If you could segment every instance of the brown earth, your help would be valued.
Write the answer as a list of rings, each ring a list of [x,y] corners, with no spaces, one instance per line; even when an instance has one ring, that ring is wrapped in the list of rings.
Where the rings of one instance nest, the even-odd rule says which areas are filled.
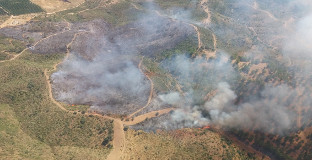
[[[36,14],[34,13],[32,14],[27,14],[15,16],[12,15],[12,16],[0,25],[0,29],[6,27],[11,27],[25,24],[38,15],[40,14]]]
[[[70,0],[67,2],[66,2],[62,0],[31,0],[31,1],[39,6],[43,9],[49,14],[54,14],[54,13],[66,10],[77,7],[85,2],[85,0]]]

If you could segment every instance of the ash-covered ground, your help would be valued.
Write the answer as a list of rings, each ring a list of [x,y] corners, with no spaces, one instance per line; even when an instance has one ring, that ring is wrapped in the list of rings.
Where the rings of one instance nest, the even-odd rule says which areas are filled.
[[[151,131],[158,129],[171,129],[209,125],[215,125],[227,128],[236,128],[250,130],[255,130],[267,133],[280,134],[287,134],[312,125],[311,117],[312,113],[312,102],[309,97],[311,96],[311,55],[311,47],[306,44],[312,40],[305,35],[310,35],[311,16],[310,11],[311,3],[307,1],[290,1],[286,3],[276,0],[259,1],[243,0],[235,0],[217,4],[227,8],[221,11],[216,8],[209,8],[214,13],[220,13],[213,15],[213,23],[206,27],[212,30],[217,37],[218,49],[216,59],[204,60],[198,57],[192,59],[178,56],[160,63],[163,67],[175,77],[181,85],[185,96],[175,92],[161,95],[169,98],[164,101],[170,103],[175,93],[173,106],[178,106],[172,114],[145,121],[132,127],[136,129]],[[218,58],[222,57],[220,53],[233,56],[226,58],[230,61],[219,62]],[[261,69],[256,69],[260,64],[268,66]],[[142,114],[153,108],[142,110]],[[214,67],[202,67],[206,65]],[[225,77],[235,77],[229,79]]]
[[[53,91],[54,95],[57,100],[71,104],[86,104],[90,105],[92,110],[103,112],[105,114],[110,114],[127,115],[141,108],[146,104],[149,97],[151,82],[147,79],[138,65],[142,56],[149,57],[156,57],[161,51],[172,48],[185,39],[191,37],[195,37],[196,33],[192,27],[180,21],[174,21],[154,14],[150,14],[137,21],[121,27],[113,28],[103,21],[98,20],[88,24],[89,27],[86,32],[76,37],[71,46],[69,58],[61,65],[59,70],[52,75]]]
[[[149,12],[144,15],[138,15],[137,21],[116,27],[103,20],[98,19],[86,22],[42,22],[34,21],[20,26],[0,29],[0,34],[27,42],[31,52],[38,54],[70,53],[68,58],[61,64],[51,78],[54,96],[59,101],[71,104],[85,104],[90,105],[92,109],[108,114],[126,115],[134,112],[146,105],[150,95],[151,83],[145,74],[144,67],[138,68],[143,56],[148,59],[157,63],[159,68],[164,71],[164,75],[170,75],[181,87],[179,94],[175,89],[164,92],[154,91],[151,103],[136,115],[171,107],[178,108],[171,115],[147,121],[134,127],[138,129],[154,130],[151,124],[158,124],[157,128],[170,128],[195,127],[210,124],[244,129],[259,130],[272,133],[282,133],[311,125],[311,77],[310,30],[310,3],[304,0],[282,3],[276,0],[257,1],[245,0],[225,0],[222,8],[221,4],[216,2],[206,2],[212,15],[210,24],[202,24],[184,16],[170,15],[170,10],[163,13],[156,7],[151,7]],[[186,39],[191,39],[197,44],[199,36],[203,43],[191,57],[187,52],[164,59],[157,59],[164,51],[174,49],[178,44]],[[202,54],[203,46],[213,48],[214,44],[205,44],[208,33],[215,35],[215,56],[208,60],[198,55]],[[157,77],[155,73],[148,74]],[[194,28],[200,29],[201,33]],[[181,12],[188,12],[182,9]],[[160,122],[155,121],[160,118]]]

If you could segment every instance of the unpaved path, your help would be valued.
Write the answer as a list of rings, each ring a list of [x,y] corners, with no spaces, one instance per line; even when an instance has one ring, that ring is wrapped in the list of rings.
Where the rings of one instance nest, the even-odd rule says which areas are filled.
[[[157,14],[162,17],[167,18],[173,21],[179,21],[184,23],[193,27],[197,34],[198,44],[198,46],[197,51],[201,49],[202,48],[201,33],[199,31],[197,26],[192,23],[187,22],[178,20],[171,17],[170,16],[161,14],[159,11],[155,10],[153,11],[157,13],[155,14]]]
[[[147,119],[148,119],[160,116],[164,114],[166,114],[175,109],[173,108],[165,108],[167,109],[157,110],[159,111],[154,111],[141,115],[140,115],[136,117],[134,117],[133,121],[126,121],[122,123],[125,125],[129,125],[127,126],[135,125],[144,121]]]
[[[9,12],[1,6],[0,7],[4,12],[7,12],[5,13],[9,15]]]
[[[121,158],[124,152],[125,148],[125,138],[124,127],[122,121],[118,119],[114,119],[114,132],[113,145],[113,149],[110,153],[107,158],[107,160],[117,160]]]
[[[205,26],[209,25],[211,22],[211,14],[209,9],[208,2],[210,0],[201,0],[200,4],[201,6],[207,14],[207,18],[202,21],[202,24]],[[217,39],[215,34],[213,33],[212,32],[213,40],[214,51],[212,52],[205,49],[204,48],[203,52],[206,56],[207,59],[211,58],[209,57],[214,57],[216,55],[217,49]],[[199,29],[194,29],[197,31],[199,36],[198,37],[200,40],[200,32],[198,32],[198,30]]]
[[[203,9],[207,14],[207,18],[202,21],[203,24],[205,25],[209,25],[211,22],[211,14],[209,10],[208,4],[208,0],[201,0],[200,4]]]
[[[250,6],[255,10],[257,10],[266,14],[267,15],[269,15],[267,16],[276,21],[279,21],[279,19],[278,19],[270,12],[266,10],[264,10],[260,8],[259,7],[258,3],[255,1],[253,5],[254,6]]]
[[[42,39],[41,39],[38,41],[34,43],[32,47],[34,47],[41,42],[54,36],[67,32],[71,30],[70,25],[70,23],[66,21],[68,23],[67,28],[69,29],[62,32],[59,32]],[[12,26],[13,25],[10,25],[13,20],[16,19],[20,19],[15,17],[17,16],[11,16],[10,18],[0,25],[0,28]],[[8,60],[4,60],[0,61],[0,63],[14,60],[20,56],[27,50],[30,48],[25,48],[22,52],[16,55],[14,55],[14,57]],[[36,16],[38,14],[30,14],[28,15],[20,15],[25,17],[24,18],[23,23],[25,22],[25,23],[27,22]],[[22,23],[17,24],[19,25],[23,24]],[[22,17],[21,19],[23,19]]]
[[[140,112],[147,107],[148,107],[148,106],[150,103],[152,99],[153,95],[154,84],[151,78],[146,74],[144,72],[141,67],[142,63],[144,57],[142,57],[141,61],[139,63],[138,67],[141,73],[145,75],[147,77],[150,82],[150,93],[148,99],[148,100],[145,106],[144,106],[138,110],[134,112],[128,116],[129,118]]]
[[[47,85],[48,87],[48,91],[50,100],[58,107],[64,111],[69,111],[65,108],[58,102],[53,98],[52,88],[50,84],[50,81],[49,76],[47,72],[47,69],[44,70],[44,75],[46,79],[46,83],[49,85]]]
[[[217,39],[215,34],[212,34],[213,38],[214,51],[215,50],[217,50]]]
[[[125,142],[124,123],[119,119],[110,117],[103,115],[102,115],[95,113],[86,113],[85,115],[87,116],[92,115],[100,117],[107,119],[114,120],[114,132],[113,145],[113,149],[106,159],[110,160],[117,160],[121,158],[124,152],[125,148]],[[57,66],[64,62],[69,56],[70,52],[69,48],[76,38],[76,37],[82,33],[86,32],[88,31],[81,31],[83,32],[76,33],[70,43],[66,45],[67,47],[67,52],[65,57],[64,60],[58,63],[54,65],[52,70],[48,71],[48,69],[44,69],[44,74],[46,81],[48,90],[48,94],[50,99],[57,107],[66,112],[70,113],[74,113],[76,111],[70,111],[66,109],[63,105],[54,99],[50,79],[48,72],[53,72],[57,70]],[[57,33],[49,36],[36,42],[33,46],[34,47],[41,42],[56,35],[64,33],[71,30],[71,24],[67,22],[68,23],[67,28],[69,29],[59,33]],[[147,104],[142,108],[136,112],[134,114],[139,112],[147,106],[148,106],[151,101],[152,97],[153,89],[153,83],[151,79],[147,76],[151,83],[151,90],[149,98]],[[20,56],[27,50],[30,48],[25,48],[21,53],[8,60],[6,60],[0,61],[0,63],[14,60]],[[138,120],[145,117],[148,118],[154,117],[156,116],[151,116],[152,114],[156,115],[153,113],[149,113],[149,114],[141,116],[137,118]],[[52,12],[46,14],[54,14],[61,11],[68,10],[66,9],[62,10]],[[0,28],[5,27],[6,27],[8,23],[7,23],[0,25]],[[141,68],[142,59],[139,65],[139,69],[140,69],[142,73],[144,73]],[[118,3],[118,0],[113,0],[111,3],[116,4],[114,3]],[[12,15],[8,21],[8,22],[12,22],[13,17]],[[165,113],[164,111],[160,111],[159,115],[161,115]],[[74,7],[73,7],[74,8],[80,6],[82,3]],[[131,126],[132,125],[137,124],[133,122],[132,122]],[[83,113],[77,112],[77,114],[81,114]],[[137,121],[137,123],[139,123],[143,121],[141,121]]]
[[[53,103],[59,107],[61,109],[65,111],[69,111],[67,109],[63,107],[60,103],[56,101],[53,97],[52,89],[50,80],[47,69],[45,69],[44,72],[45,78],[46,76],[46,81],[48,88],[49,97]],[[70,48],[71,45],[78,35],[82,33],[80,32],[75,34],[72,40],[68,45],[67,43],[67,52],[65,57],[63,61],[61,61],[53,66],[53,69],[50,71],[48,72],[53,72],[57,70],[57,66],[64,62],[64,60],[68,59],[70,52],[69,48]],[[39,40],[38,42],[35,44],[38,44]],[[52,34],[51,36],[53,36]]]
[[[302,111],[304,111],[303,105],[304,101],[303,103],[304,98],[302,97],[306,96],[304,94],[304,89],[302,89],[299,87],[295,89],[297,90],[296,91],[298,95],[298,97],[301,97],[297,100],[296,104],[298,105],[296,105],[297,115],[297,127],[300,128],[302,127]]]
[[[48,37],[41,39],[32,45],[32,47],[34,47],[43,41],[48,39],[54,36],[56,36],[60,34],[64,34],[63,33],[71,31],[71,29],[67,30],[53,34],[48,36]]]
[[[18,54],[12,56],[14,56],[14,57],[8,60],[4,60],[0,61],[0,63],[11,61],[15,60],[17,58],[23,54],[27,49],[28,51],[28,48],[25,48],[23,51]]]
[[[137,4],[132,3],[131,4],[134,8],[138,10],[143,10],[136,5]]]
[[[96,113],[87,113],[84,115],[89,116],[87,115],[92,115],[100,117],[107,119],[114,120],[114,132],[113,145],[113,149],[109,155],[107,159],[110,160],[114,160],[119,159],[122,154],[125,147],[125,137],[123,129],[123,124],[121,120],[106,116],[101,115]],[[54,99],[52,91],[51,82],[48,74],[47,68],[46,70],[45,68],[44,73],[46,80],[46,82],[48,87],[48,91],[49,97],[54,104],[58,107],[64,111],[71,113],[74,113],[74,111],[70,111],[68,110],[62,105]],[[65,58],[60,62],[54,65],[52,70],[49,72],[53,72],[57,70],[57,66],[64,62],[69,57],[70,51],[69,49],[71,45],[77,37],[79,35],[85,32],[78,32],[80,33],[76,33],[72,40],[68,45],[67,43],[67,52]],[[78,112],[76,113],[80,114],[82,113]]]
[[[203,52],[206,56],[207,59],[211,58],[209,57],[214,57],[216,55],[217,49],[217,41],[216,36],[213,32],[212,34],[213,40],[214,51],[213,52],[209,51],[208,50],[204,48],[203,51]],[[191,25],[193,27],[197,34],[198,43],[198,47],[197,51],[198,51],[202,48],[201,33],[199,31],[197,26],[193,24],[190,23],[189,25]]]
[[[213,42],[214,50],[212,52],[207,50],[208,49],[204,49],[203,52],[206,56],[207,60],[208,59],[211,57],[215,57],[216,56],[217,48],[217,39],[215,34],[213,33],[212,32]]]
[[[123,122],[119,119],[106,116],[95,113],[87,113],[84,115],[89,116],[87,115],[92,115],[100,117],[107,119],[114,120],[114,130],[113,145],[113,149],[106,159],[110,160],[117,160],[121,158],[124,152],[125,148],[125,142],[124,123],[126,122]],[[70,113],[74,113],[76,111],[70,111],[66,109],[63,105],[54,99],[50,79],[49,72],[53,72],[57,70],[57,66],[64,62],[69,56],[70,52],[69,48],[76,38],[76,37],[82,33],[86,32],[88,31],[81,31],[83,32],[76,33],[70,43],[66,45],[67,47],[67,52],[65,57],[64,60],[58,63],[54,65],[52,70],[48,71],[48,69],[44,69],[44,77],[45,75],[47,85],[48,93],[50,99],[57,107],[66,112]],[[134,117],[135,121],[127,124],[128,125],[134,125],[143,121],[147,118],[157,117],[156,116],[156,112],[158,111],[153,111],[155,112],[145,114],[138,117]],[[151,83],[151,89],[147,104],[143,107],[131,115],[132,116],[137,113],[141,111],[149,105],[152,99],[153,89],[154,85],[151,79],[145,74]],[[41,42],[52,37],[66,32],[71,31],[71,25],[69,22],[66,28],[68,28],[68,30],[51,35],[45,38],[41,39],[35,43],[34,42],[33,48]],[[29,48],[25,48],[21,53],[8,60],[0,61],[0,63],[3,62],[12,61],[14,60],[23,54]],[[169,112],[173,109],[166,109],[168,110],[163,110],[159,111],[158,115],[161,115]],[[142,71],[141,66],[143,57],[138,66],[141,72],[144,74],[143,69]],[[54,14],[61,11],[56,11],[58,12],[52,12],[47,14]],[[9,21],[12,21],[13,17],[12,15]],[[117,3],[118,1],[116,0],[112,3]],[[80,4],[75,7],[77,7],[82,4]],[[82,113],[78,112],[76,113],[80,114]],[[7,25],[3,26],[4,27]]]
[[[88,113],[84,114],[87,116],[91,115],[101,117],[107,119],[114,120],[114,132],[113,143],[113,149],[110,153],[107,158],[107,160],[117,160],[121,158],[123,156],[125,148],[125,142],[126,140],[124,130],[124,125],[128,125],[129,126],[137,124],[143,122],[145,119],[150,118],[156,117],[161,115],[166,114],[175,109],[173,108],[169,108],[161,110],[150,112],[140,116],[134,117],[133,121],[124,122],[117,118],[115,118],[99,114],[94,112],[92,113]],[[47,69],[44,70],[44,75],[45,75],[48,88],[48,91],[49,97],[54,104],[58,107],[64,111],[71,113],[73,113],[76,111],[69,111],[58,102],[55,100],[53,96],[51,84],[48,73],[47,74]],[[67,52],[65,57],[64,60],[54,65],[52,70],[50,72],[56,71],[58,65],[62,63],[68,58],[70,53],[69,49],[71,45],[76,38],[79,34],[83,33],[84,32],[79,32],[78,34],[77,32],[71,42],[67,45]],[[150,96],[148,100],[147,105],[135,112],[136,113],[140,112],[143,109],[149,104],[152,98],[153,86],[152,80],[148,77],[148,78],[151,82],[151,91]],[[141,66],[143,57],[138,66],[143,73]],[[79,112],[77,112],[77,114],[82,114]]]
[[[191,25],[193,27],[197,34],[198,44],[198,49],[196,50],[199,50],[202,46],[201,37],[201,33],[199,32],[198,27],[193,24],[188,24]]]

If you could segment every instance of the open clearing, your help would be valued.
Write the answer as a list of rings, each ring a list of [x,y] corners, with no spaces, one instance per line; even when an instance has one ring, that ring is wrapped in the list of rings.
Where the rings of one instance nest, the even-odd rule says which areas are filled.
[[[14,16],[10,16],[10,18],[3,22],[0,26],[0,28],[9,27],[11,27],[25,24],[33,18],[37,16],[39,14],[32,13],[34,14],[29,14]]]
[[[85,2],[85,0],[69,0],[68,2],[61,0],[31,0],[32,2],[36,4],[42,8],[48,13],[53,13],[62,11],[73,8],[77,7]]]

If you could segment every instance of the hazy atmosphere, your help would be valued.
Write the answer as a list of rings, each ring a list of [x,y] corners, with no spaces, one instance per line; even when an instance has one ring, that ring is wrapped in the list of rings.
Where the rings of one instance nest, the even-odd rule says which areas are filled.
[[[107,0],[11,0],[0,0],[0,153],[0,159],[106,159],[110,160],[145,159],[274,159],[296,159],[303,160],[312,159],[312,45],[312,2],[308,0]]]

